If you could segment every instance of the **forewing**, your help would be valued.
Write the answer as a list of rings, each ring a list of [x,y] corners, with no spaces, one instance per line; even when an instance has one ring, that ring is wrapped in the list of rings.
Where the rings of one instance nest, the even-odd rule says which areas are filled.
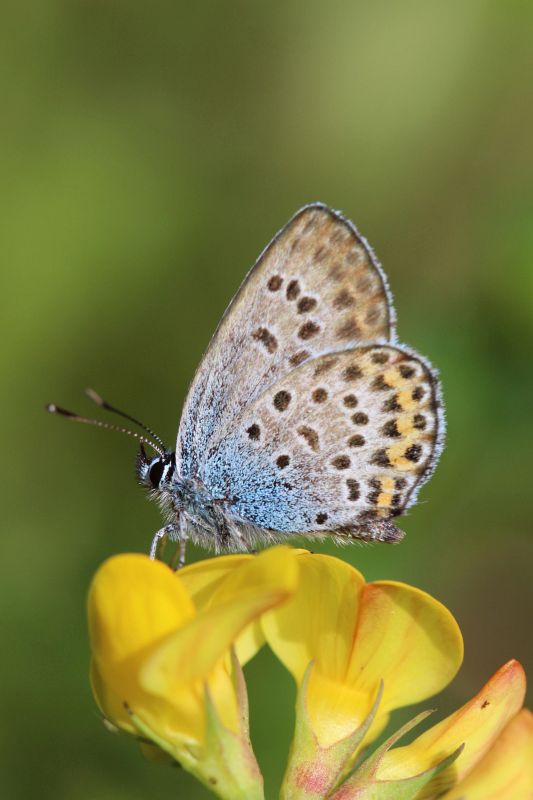
[[[268,246],[246,278],[227,310],[198,368],[184,407],[176,451],[178,469],[183,476],[195,474],[209,446],[219,429],[276,380],[307,360],[328,352],[351,348],[361,343],[394,340],[393,308],[384,276],[370,248],[351,223],[322,204],[313,204],[300,210]]]
[[[374,519],[386,520],[398,515],[414,501],[417,491],[433,470],[442,445],[443,427],[438,380],[426,360],[403,347],[382,345],[357,348],[316,358],[293,370],[269,388],[227,426],[209,452],[199,475],[215,497],[227,498],[237,514],[263,528],[289,532],[354,530],[360,536],[362,522]]]

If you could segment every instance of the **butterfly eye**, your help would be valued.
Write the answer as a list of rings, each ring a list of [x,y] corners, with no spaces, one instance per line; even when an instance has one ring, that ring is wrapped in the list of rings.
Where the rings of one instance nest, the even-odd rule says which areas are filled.
[[[158,488],[163,474],[164,467],[163,463],[161,459],[156,459],[150,468],[148,475],[149,479],[151,483],[154,488]]]

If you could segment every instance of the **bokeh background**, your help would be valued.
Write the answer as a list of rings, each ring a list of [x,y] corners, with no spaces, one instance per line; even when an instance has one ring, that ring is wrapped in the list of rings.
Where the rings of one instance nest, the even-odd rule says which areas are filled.
[[[0,795],[5,799],[33,797],[76,800],[209,797],[187,774],[143,762],[132,741],[105,733],[95,709],[87,682],[88,649],[84,602],[90,577],[103,558],[119,551],[145,551],[161,517],[134,482],[134,442],[47,416],[42,408],[49,400],[87,412],[91,408],[81,391],[89,384],[154,427],[172,443],[189,380],[229,299],[264,245],[300,205],[319,199],[346,211],[373,244],[388,273],[396,300],[400,338],[427,355],[441,369],[449,426],[448,443],[438,471],[403,524],[408,538],[398,547],[354,547],[341,553],[369,577],[410,581],[439,597],[454,612],[464,631],[467,656],[457,680],[435,703],[444,712],[465,701],[503,661],[515,656],[533,671],[531,646],[532,346],[533,304],[532,5],[519,2],[354,2],[131,2],[124,0],[49,0],[45,3],[7,1],[0,11],[2,331],[2,488],[0,716]],[[266,649],[247,667],[255,745],[271,798],[281,776],[292,727],[293,686]]]

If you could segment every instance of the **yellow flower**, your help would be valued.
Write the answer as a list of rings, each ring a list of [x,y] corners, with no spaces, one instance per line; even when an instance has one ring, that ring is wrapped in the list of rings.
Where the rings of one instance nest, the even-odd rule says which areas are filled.
[[[448,800],[492,800],[529,800],[533,795],[533,722],[531,713],[525,709],[521,711],[526,689],[525,673],[519,662],[512,660],[498,670],[477,695],[460,709],[428,730],[409,745],[389,750],[384,756],[375,776],[380,781],[396,781],[405,779],[437,765],[445,755],[451,754],[464,742],[464,749],[454,763],[429,782],[416,796],[417,800],[442,796]]]
[[[463,647],[459,628],[449,611],[440,603],[422,591],[402,583],[382,581],[366,584],[362,575],[355,569],[337,558],[302,553],[299,557],[300,575],[297,592],[284,606],[264,616],[263,625],[268,643],[300,685],[309,664],[313,664],[307,689],[307,710],[311,726],[321,746],[328,747],[352,732],[368,716],[382,680],[385,688],[371,733],[374,738],[386,724],[391,710],[423,700],[441,690],[455,675],[462,661]]]
[[[233,555],[204,560],[174,573],[163,564],[138,555],[117,556],[104,564],[95,577],[89,596],[89,616],[93,655],[92,674],[95,696],[105,716],[117,726],[143,739],[142,749],[151,757],[169,754],[224,800],[262,800],[262,779],[249,742],[246,693],[241,668],[266,641],[293,675],[298,685],[295,734],[281,795],[282,800],[448,800],[531,800],[533,796],[533,716],[521,708],[525,691],[525,674],[520,664],[513,660],[500,669],[474,699],[407,745],[391,748],[430,712],[420,714],[363,760],[363,748],[383,730],[393,709],[421,701],[443,689],[460,667],[463,651],[461,634],[451,612],[426,593],[405,584],[388,581],[366,583],[358,571],[338,559],[277,546],[257,556]]]
[[[299,688],[295,735],[281,796],[286,800],[329,798],[333,800],[424,800],[442,796],[449,800],[532,800],[532,722],[528,711],[517,716],[525,694],[525,673],[517,661],[509,662],[491,678],[480,694],[453,715],[425,732],[409,745],[390,749],[404,734],[428,715],[424,712],[400,730],[354,769],[360,750],[382,731],[393,709],[420,701],[440,691],[454,677],[462,661],[463,649],[459,627],[448,610],[425,592],[401,583],[381,581],[366,584],[359,571],[335,558],[300,552],[298,590],[286,604],[263,615],[262,626],[268,643],[293,675]]]
[[[529,711],[521,708],[525,693],[525,674],[518,661],[510,661],[495,673],[479,693],[459,710],[431,728],[407,746],[388,749],[393,742],[389,741],[338,789],[328,796],[332,800],[395,800],[399,797],[409,800],[491,800],[530,800],[533,796],[533,717]]]
[[[106,561],[96,574],[90,589],[88,603],[89,625],[93,656],[92,680],[95,697],[105,717],[121,729],[149,740],[176,759],[220,796],[229,798],[262,797],[262,780],[249,744],[244,684],[237,659],[231,657],[231,646],[234,640],[264,612],[285,601],[295,589],[297,577],[295,557],[288,548],[279,547],[234,563],[219,582],[207,607],[194,600],[194,594],[186,586],[192,582],[162,563],[137,554],[120,555]],[[252,637],[241,641],[248,641],[247,658],[256,650]]]
[[[449,792],[444,795],[445,800],[459,800],[464,797],[470,800],[530,800],[533,796],[533,715],[530,710],[524,708],[507,724],[489,750],[464,778]]]
[[[345,767],[360,747],[364,733],[366,742],[376,737],[386,724],[393,709],[423,700],[444,688],[455,675],[462,661],[463,649],[461,634],[453,617],[444,606],[424,592],[402,583],[379,581],[367,584],[357,570],[337,558],[301,553],[298,559],[300,572],[297,592],[287,603],[263,616],[263,628],[269,645],[294,677],[301,690],[297,706],[296,734],[285,782],[284,797],[324,797],[341,777],[341,750]],[[369,717],[383,681],[383,688],[373,722]],[[372,723],[368,732],[364,729],[365,721]]]

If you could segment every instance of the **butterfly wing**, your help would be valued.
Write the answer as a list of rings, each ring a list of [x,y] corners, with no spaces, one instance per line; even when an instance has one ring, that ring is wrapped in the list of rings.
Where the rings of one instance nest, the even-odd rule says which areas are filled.
[[[349,221],[322,204],[312,204],[301,209],[270,243],[248,275],[227,310],[199,366],[186,400],[179,429],[176,456],[178,472],[185,477],[196,474],[213,439],[222,426],[234,418],[267,387],[298,365],[327,352],[345,349],[365,342],[394,341],[394,312],[385,277],[369,246]]]
[[[385,523],[403,512],[414,500],[418,490],[432,472],[442,446],[443,426],[438,379],[426,360],[402,346],[373,345],[330,354],[307,361],[275,382],[224,429],[212,445],[199,475],[214,496],[231,498],[230,510],[259,527],[284,532],[334,531],[360,538],[398,538]]]

